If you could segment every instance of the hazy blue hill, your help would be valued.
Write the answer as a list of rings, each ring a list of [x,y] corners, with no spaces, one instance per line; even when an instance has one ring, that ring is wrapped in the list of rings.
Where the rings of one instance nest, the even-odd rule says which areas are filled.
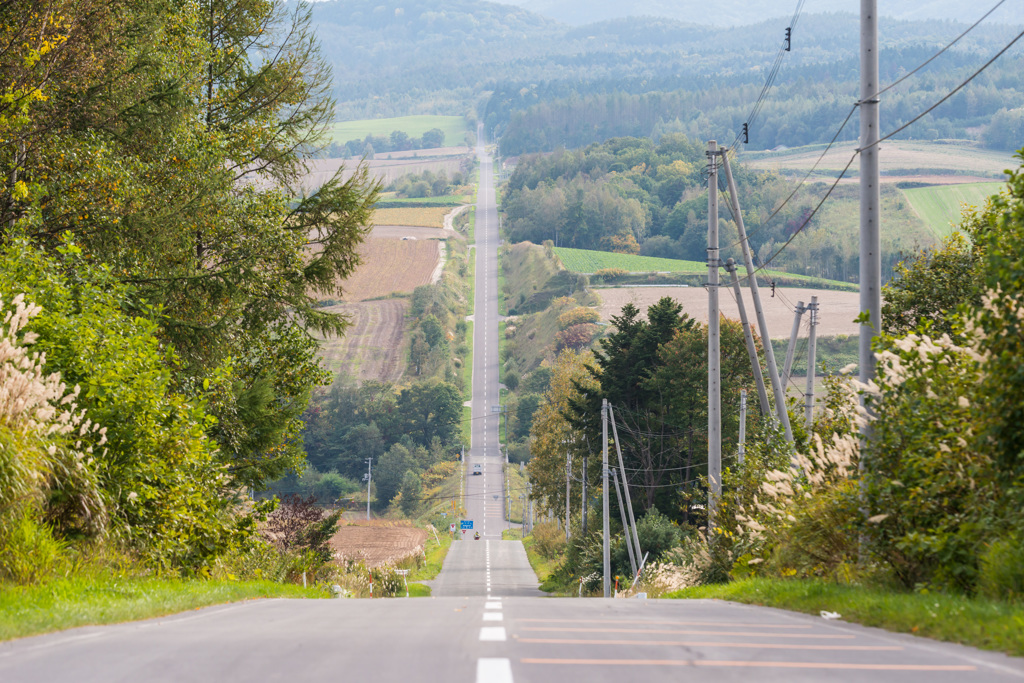
[[[723,0],[713,3],[702,0],[505,0],[508,4],[518,6],[571,25],[583,25],[606,20],[634,16],[656,16],[704,25],[733,26],[753,24],[765,19],[791,16],[796,5],[795,0]],[[972,23],[989,8],[988,2],[983,6],[958,0],[900,0],[896,2],[880,2],[880,12],[882,16],[908,20],[945,19]],[[805,6],[805,11],[821,12],[857,12],[859,4],[854,0],[818,0]],[[1011,1],[994,13],[990,21],[1001,23],[1024,24],[1024,7]]]

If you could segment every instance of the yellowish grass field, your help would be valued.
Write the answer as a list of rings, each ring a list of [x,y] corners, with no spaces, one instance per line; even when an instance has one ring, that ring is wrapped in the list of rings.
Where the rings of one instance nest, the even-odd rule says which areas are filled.
[[[397,208],[378,209],[374,213],[373,223],[378,225],[397,226],[418,226],[436,228],[444,228],[444,216],[451,211],[451,207],[405,207]]]

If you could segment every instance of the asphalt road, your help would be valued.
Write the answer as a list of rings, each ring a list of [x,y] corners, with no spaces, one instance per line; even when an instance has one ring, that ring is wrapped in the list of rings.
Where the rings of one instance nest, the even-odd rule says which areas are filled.
[[[466,465],[480,464],[486,474],[466,477],[468,516],[478,524],[484,538],[455,543],[433,588],[434,599],[342,600],[266,600],[209,608],[171,617],[105,627],[90,627],[0,644],[0,683],[187,681],[226,683],[332,681],[341,680],[456,683],[676,682],[681,680],[758,682],[867,681],[874,683],[1024,681],[1024,660],[784,611],[711,601],[542,598],[520,542],[500,540],[504,495],[497,441],[497,417],[489,412],[497,402],[497,233],[489,159],[482,155],[482,182],[477,218],[478,280],[474,364],[473,445]]]

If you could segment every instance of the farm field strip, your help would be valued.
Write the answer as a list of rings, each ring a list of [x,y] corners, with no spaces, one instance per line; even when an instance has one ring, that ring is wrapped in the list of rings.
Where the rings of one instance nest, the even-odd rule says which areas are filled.
[[[453,210],[449,207],[441,206],[428,206],[426,207],[403,207],[375,209],[373,220],[374,224],[396,226],[416,226],[438,228],[443,228],[445,216]]]
[[[331,137],[335,142],[344,143],[353,139],[364,139],[367,135],[388,137],[394,131],[403,131],[411,137],[422,137],[423,133],[435,128],[442,130],[445,134],[445,143],[450,145],[463,143],[465,135],[469,130],[464,118],[460,116],[418,115],[392,118],[355,120],[334,123],[330,128]]]
[[[336,554],[349,560],[363,560],[368,567],[374,567],[389,563],[395,563],[409,556],[422,553],[424,544],[428,538],[428,531],[408,524],[404,525],[391,522],[362,521],[341,526],[329,542]]]
[[[769,329],[773,338],[789,338],[794,316],[794,307],[799,300],[809,304],[812,294],[819,297],[819,324],[817,332],[819,336],[857,335],[860,327],[853,322],[859,312],[859,293],[833,290],[779,287],[774,298],[765,287],[761,289],[761,297]],[[706,324],[708,316],[708,294],[703,288],[645,287],[641,288],[621,288],[597,290],[602,302],[599,310],[603,321],[610,321],[612,315],[618,315],[625,304],[632,303],[645,315],[648,308],[663,297],[668,297],[683,305],[683,313]],[[722,314],[729,319],[739,320],[738,308],[729,288],[721,293],[720,300]],[[743,288],[744,299],[749,315],[753,310],[748,289]],[[801,338],[806,337],[807,315],[801,321]]]
[[[657,273],[661,272],[701,275],[707,274],[707,264],[702,262],[633,255],[591,250],[582,250],[555,246],[554,251],[566,269],[573,272],[586,273],[594,273],[600,269],[616,268],[632,273]],[[775,270],[761,270],[758,275],[763,278],[786,278],[792,280],[805,281],[811,286],[831,281]],[[745,276],[747,270],[741,266],[737,266],[738,276]],[[835,286],[850,288],[850,283],[835,282]],[[725,273],[723,269],[723,283]]]
[[[1005,183],[970,183],[966,184],[947,185],[906,189],[902,190],[914,210],[939,238],[943,238],[951,234],[954,225],[960,222],[963,205],[982,206],[987,198],[997,193],[1005,187]]]
[[[352,324],[343,336],[321,340],[320,356],[331,373],[342,371],[361,379],[374,379],[393,382],[399,380],[404,372],[403,347],[407,301],[401,298],[336,305],[327,309],[348,316]]]
[[[343,298],[348,301],[363,301],[396,293],[411,293],[418,285],[428,284],[440,258],[440,243],[436,240],[409,240],[378,238],[372,238],[359,247],[361,263],[351,277],[342,282]]]
[[[879,145],[879,156],[884,183],[887,176],[900,176],[925,172],[953,175],[971,174],[985,176],[1000,175],[1004,169],[1016,167],[1011,154],[983,149],[968,141],[944,143],[904,141],[889,141]],[[747,152],[743,154],[743,162],[751,168],[793,173],[810,169],[824,149],[825,145],[811,145],[778,152]],[[832,148],[818,166],[818,172],[834,175],[843,169],[854,152],[855,143],[845,143]]]

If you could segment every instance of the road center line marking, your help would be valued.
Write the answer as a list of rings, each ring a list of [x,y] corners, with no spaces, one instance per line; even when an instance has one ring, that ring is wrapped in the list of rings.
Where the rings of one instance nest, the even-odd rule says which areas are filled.
[[[485,612],[483,615],[483,621],[503,621],[503,616],[501,612]]]
[[[499,601],[494,601],[490,602],[485,602],[485,609],[502,609],[502,603]]]
[[[672,666],[695,667],[730,667],[753,668],[858,670],[875,671],[906,671],[957,672],[976,671],[977,667],[966,665],[926,665],[904,664],[866,664],[827,662],[818,663],[812,662],[744,661],[698,660],[653,660],[631,659],[548,659],[531,658],[519,660],[525,664],[546,664],[626,666]]]
[[[476,683],[513,683],[510,660],[506,658],[482,658],[478,660],[477,670]]]
[[[498,642],[502,642],[506,641],[506,631],[504,627],[482,627],[480,631],[479,640],[481,641]]]

